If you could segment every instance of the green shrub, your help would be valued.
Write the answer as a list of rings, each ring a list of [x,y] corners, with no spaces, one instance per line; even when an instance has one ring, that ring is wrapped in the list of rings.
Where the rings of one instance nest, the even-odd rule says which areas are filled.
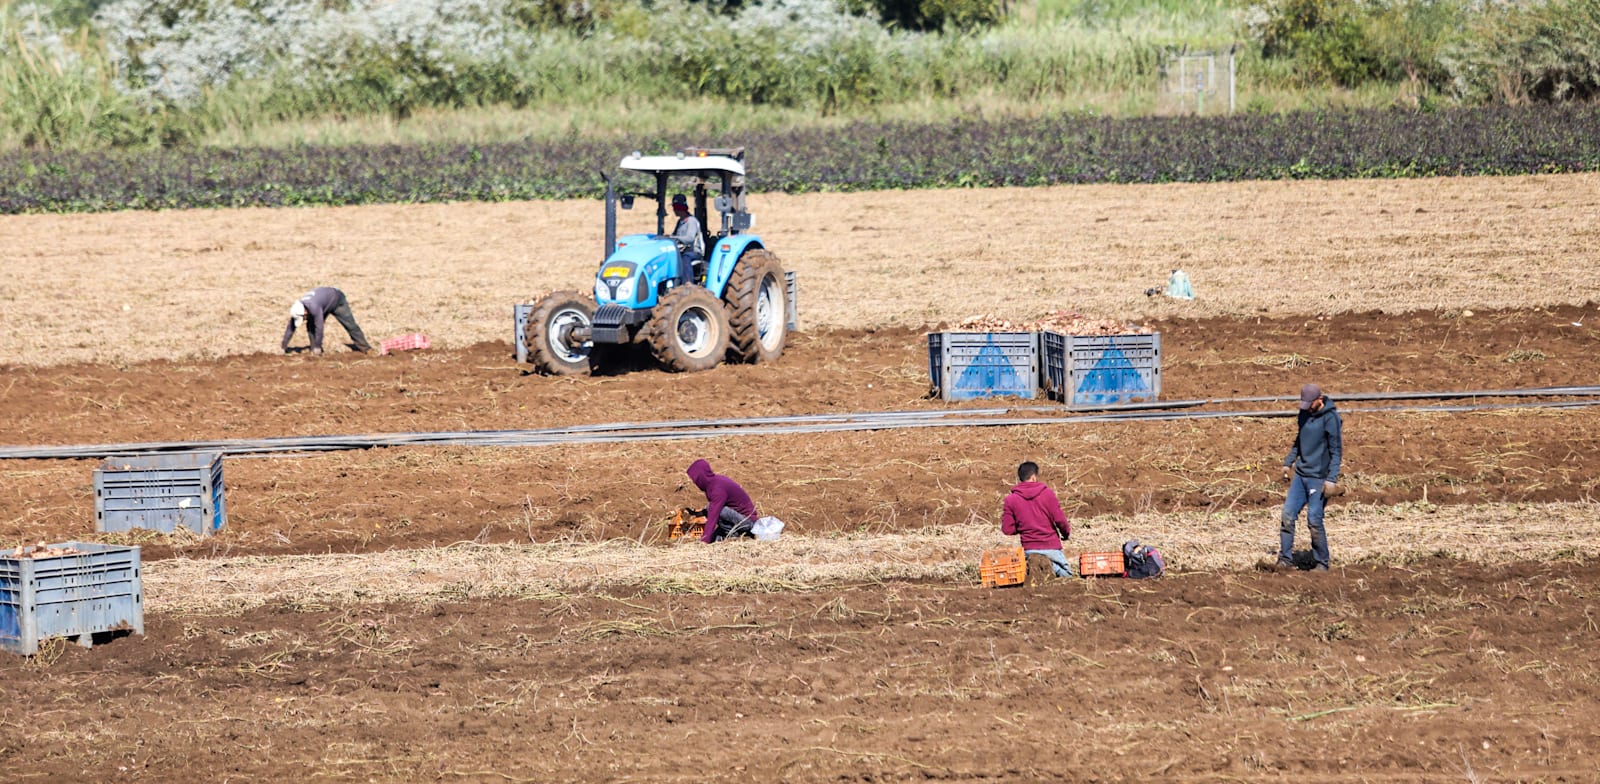
[[[899,29],[922,32],[945,30],[969,31],[995,25],[1005,16],[1002,0],[848,0],[847,5],[853,12],[874,14],[882,23]]]
[[[1377,55],[1367,40],[1358,9],[1351,0],[1278,0],[1267,8],[1267,21],[1260,27],[1259,38],[1264,57],[1295,60],[1299,75],[1309,82],[1330,82],[1345,86],[1353,86],[1373,77],[1378,70]]]
[[[1469,11],[1461,0],[1275,0],[1252,11],[1251,32],[1266,59],[1288,61],[1301,84],[1327,83],[1351,88],[1373,81],[1393,83],[1404,81],[1442,87],[1448,78],[1441,60],[1441,51],[1450,43]]]
[[[1529,5],[1513,5],[1489,9],[1464,39],[1446,55],[1446,64],[1456,92],[1467,100],[1506,102],[1588,100],[1600,97],[1600,0],[1550,0]]]

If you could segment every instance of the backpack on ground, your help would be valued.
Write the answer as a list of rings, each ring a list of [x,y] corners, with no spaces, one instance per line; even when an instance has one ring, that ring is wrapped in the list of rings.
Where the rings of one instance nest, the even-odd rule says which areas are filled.
[[[1156,549],[1147,545],[1142,545],[1135,539],[1124,543],[1123,548],[1125,577],[1135,579],[1158,577],[1164,573],[1165,567],[1164,560]]]

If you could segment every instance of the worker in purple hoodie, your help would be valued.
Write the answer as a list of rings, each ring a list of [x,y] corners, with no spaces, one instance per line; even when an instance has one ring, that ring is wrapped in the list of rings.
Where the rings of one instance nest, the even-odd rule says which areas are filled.
[[[1070,538],[1070,525],[1054,492],[1039,479],[1039,466],[1031,460],[1019,465],[1017,472],[1019,482],[1004,499],[1001,528],[1005,536],[1017,535],[1029,561],[1037,561],[1030,556],[1041,556],[1049,560],[1055,577],[1072,577],[1072,570],[1062,548],[1062,540]],[[1029,570],[1033,569],[1035,564],[1029,563]]]
[[[339,322],[351,339],[353,348],[357,351],[365,353],[372,351],[372,347],[354,318],[346,296],[341,290],[331,287],[318,287],[304,295],[291,306],[289,320],[281,342],[281,348],[285,353],[289,353],[289,342],[296,330],[297,325],[304,322],[313,354],[322,354],[325,318],[331,316]]]
[[[756,507],[747,492],[731,478],[714,473],[708,461],[704,459],[698,459],[689,466],[686,473],[698,488],[705,493],[707,501],[706,515],[707,523],[701,542],[708,543],[730,538],[754,538],[752,529],[759,516]]]

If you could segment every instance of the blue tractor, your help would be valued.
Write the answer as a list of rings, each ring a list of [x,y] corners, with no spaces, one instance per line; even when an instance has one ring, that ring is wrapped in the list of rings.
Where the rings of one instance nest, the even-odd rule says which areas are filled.
[[[542,297],[530,313],[524,332],[528,359],[540,372],[562,375],[599,372],[622,363],[621,350],[641,344],[670,372],[709,370],[725,360],[752,363],[775,361],[785,349],[790,314],[785,273],[778,259],[753,232],[754,216],[746,209],[744,148],[691,148],[669,155],[630,154],[619,163],[622,171],[641,174],[653,181],[651,190],[621,191],[611,177],[605,177],[605,253],[590,294],[562,290]],[[694,259],[668,232],[669,185],[675,182],[703,230],[705,259]],[[631,210],[637,198],[655,201],[655,231],[617,237],[617,209]],[[718,217],[717,225],[708,221],[708,206]]]

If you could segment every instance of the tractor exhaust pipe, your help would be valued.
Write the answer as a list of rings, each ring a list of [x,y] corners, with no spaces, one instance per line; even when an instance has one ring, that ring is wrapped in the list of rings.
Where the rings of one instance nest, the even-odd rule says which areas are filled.
[[[602,171],[601,176],[605,183],[605,214],[604,218],[605,242],[604,255],[601,260],[603,262],[611,257],[616,247],[616,228],[617,224],[616,197],[611,177]]]

